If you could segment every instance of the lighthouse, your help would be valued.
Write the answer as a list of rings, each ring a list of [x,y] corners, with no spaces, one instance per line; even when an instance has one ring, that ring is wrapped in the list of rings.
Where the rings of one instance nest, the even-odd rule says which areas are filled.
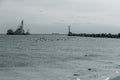
[[[68,35],[69,37],[72,33],[70,29],[70,24],[68,27]]]

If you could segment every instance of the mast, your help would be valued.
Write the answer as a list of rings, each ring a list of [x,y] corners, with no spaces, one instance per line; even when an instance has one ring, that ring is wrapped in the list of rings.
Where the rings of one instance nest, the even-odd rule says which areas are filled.
[[[21,22],[21,30],[23,34],[23,19]]]
[[[20,30],[21,34],[24,33],[23,26],[24,23],[23,20],[21,21]]]

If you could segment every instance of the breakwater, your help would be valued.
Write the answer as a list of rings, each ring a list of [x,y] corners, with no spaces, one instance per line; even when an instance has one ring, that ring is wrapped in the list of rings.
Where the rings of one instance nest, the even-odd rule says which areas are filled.
[[[103,38],[120,38],[120,33],[117,34],[105,33],[96,34],[92,33],[94,34],[81,33],[80,34],[74,33],[68,33],[68,36],[74,36],[87,37],[93,37],[100,38],[98,37]]]
[[[106,33],[100,33],[96,34],[94,33],[90,34],[86,33],[72,33],[70,30],[70,26],[68,26],[68,36],[76,36],[85,37],[89,37],[102,38],[120,38],[120,33],[116,34]]]

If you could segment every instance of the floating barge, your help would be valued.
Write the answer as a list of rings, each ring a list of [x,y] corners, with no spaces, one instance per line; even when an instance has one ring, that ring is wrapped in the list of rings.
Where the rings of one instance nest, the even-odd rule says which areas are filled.
[[[23,30],[24,23],[22,19],[20,26],[18,26],[18,28],[14,31],[11,29],[7,30],[7,33],[5,34],[10,35],[29,35],[30,34],[28,29],[26,33],[24,29]]]
[[[76,33],[72,33],[70,29],[70,26],[68,26],[68,36],[75,36],[84,37],[88,37],[101,38],[120,38],[120,33],[116,34],[106,33],[95,34],[95,33],[90,34],[84,33],[78,33],[80,34]]]

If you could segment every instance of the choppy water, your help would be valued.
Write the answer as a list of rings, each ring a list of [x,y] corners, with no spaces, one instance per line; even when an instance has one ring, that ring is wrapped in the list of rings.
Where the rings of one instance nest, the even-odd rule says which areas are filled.
[[[17,36],[13,35],[13,36],[4,35],[0,35],[0,80],[79,80],[80,77],[80,80],[104,80],[108,77],[114,77],[120,75],[120,39],[113,39],[91,38],[73,37],[69,37],[65,35],[29,35]]]

